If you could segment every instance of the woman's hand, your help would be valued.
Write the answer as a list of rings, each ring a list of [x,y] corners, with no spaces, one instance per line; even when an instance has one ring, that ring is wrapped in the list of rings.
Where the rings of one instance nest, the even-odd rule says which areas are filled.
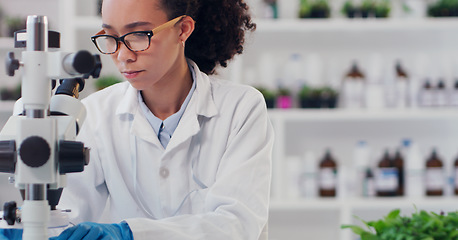
[[[113,240],[118,239],[133,240],[132,233],[127,223],[123,222],[116,224],[102,224],[90,222],[85,222],[67,229],[58,236],[56,237],[50,238],[50,240]]]

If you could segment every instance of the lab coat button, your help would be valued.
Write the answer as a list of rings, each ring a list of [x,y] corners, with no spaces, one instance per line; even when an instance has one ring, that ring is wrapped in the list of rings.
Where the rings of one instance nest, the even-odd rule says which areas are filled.
[[[160,170],[160,176],[164,178],[167,178],[169,175],[169,170],[167,168],[163,167],[161,167]]]

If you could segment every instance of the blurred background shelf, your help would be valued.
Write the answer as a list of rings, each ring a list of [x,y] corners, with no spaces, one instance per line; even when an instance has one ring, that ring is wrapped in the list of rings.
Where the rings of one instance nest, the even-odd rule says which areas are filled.
[[[330,109],[300,109],[296,108],[290,109],[269,109],[269,115],[273,120],[302,121],[326,121],[330,122],[347,121],[417,121],[426,120],[447,119],[458,120],[458,107],[456,108],[423,108],[413,109],[409,108],[403,109],[344,109],[340,108]]]
[[[303,158],[306,151],[312,151],[318,160],[326,149],[331,149],[340,167],[351,167],[353,150],[358,140],[367,140],[375,156],[385,148],[394,149],[399,147],[401,140],[408,138],[420,146],[425,158],[433,146],[438,148],[450,173],[450,163],[458,153],[458,108],[444,108],[392,109],[272,109],[268,111],[275,130],[275,140],[273,160],[272,197],[270,208],[269,238],[286,240],[307,239],[332,240],[354,240],[356,236],[340,229],[340,224],[357,223],[353,215],[369,220],[382,216],[395,208],[402,208],[405,212],[414,211],[414,207],[433,211],[456,210],[458,199],[449,195],[443,197],[410,199],[401,197],[391,198],[357,198],[342,196],[332,199],[297,199],[287,196],[285,188],[291,183],[286,180],[288,173],[285,166],[290,158]],[[398,14],[386,19],[346,19],[339,12],[344,0],[331,1],[333,10],[331,19],[296,19],[297,13],[285,8],[300,1],[278,0],[280,8],[280,19],[253,18],[257,26],[256,31],[247,35],[244,53],[230,62],[228,69],[217,69],[220,77],[251,85],[263,84],[270,87],[278,87],[278,80],[284,77],[290,56],[297,53],[304,59],[304,71],[320,70],[314,75],[307,75],[307,79],[317,84],[328,84],[338,86],[353,61],[357,61],[362,69],[368,73],[373,56],[379,56],[383,64],[391,67],[396,60],[401,60],[417,82],[428,76],[434,81],[444,77],[449,88],[458,76],[458,18],[433,18],[427,17],[403,18]],[[62,33],[62,51],[86,50],[97,53],[89,38],[101,29],[102,19],[97,15],[99,0],[0,0],[3,10],[11,15],[43,14],[49,17],[51,28]],[[14,105],[13,101],[0,101],[0,124],[5,122],[11,113]],[[109,56],[102,56],[103,67],[102,75],[119,74]],[[0,54],[5,54],[13,48],[13,39],[2,37],[0,41]],[[0,68],[0,86],[13,86],[14,82]],[[247,0],[253,11],[259,13],[257,7],[261,0]],[[83,97],[95,91],[89,79]],[[6,176],[0,175],[3,181],[0,185],[0,190],[4,190]],[[4,200],[9,195],[1,193],[0,200]],[[394,5],[405,1],[392,0]],[[418,61],[427,62],[419,66]],[[381,73],[388,68],[382,67]]]
[[[348,32],[353,32],[366,31],[366,33],[379,32],[389,33],[410,32],[419,31],[426,35],[429,32],[455,31],[458,30],[458,18],[454,17],[448,18],[430,18],[408,19],[393,19],[389,18],[369,19],[327,18],[329,19],[255,19],[254,21],[257,25],[256,31],[260,33],[274,33],[278,34],[286,32],[293,32],[298,34],[303,33]]]

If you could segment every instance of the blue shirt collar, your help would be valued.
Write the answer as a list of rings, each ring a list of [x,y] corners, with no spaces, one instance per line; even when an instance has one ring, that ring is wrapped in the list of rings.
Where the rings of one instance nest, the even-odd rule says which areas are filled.
[[[137,94],[138,96],[138,100],[143,113],[154,130],[158,138],[161,131],[162,131],[171,137],[176,129],[181,118],[195,90],[196,86],[196,74],[194,68],[188,63],[189,68],[191,72],[193,81],[192,86],[185,100],[179,110],[179,111],[173,114],[163,121],[155,116],[149,109],[144,102],[139,90]],[[168,142],[166,143],[161,142],[165,149]],[[164,125],[162,129],[161,128],[162,125]]]

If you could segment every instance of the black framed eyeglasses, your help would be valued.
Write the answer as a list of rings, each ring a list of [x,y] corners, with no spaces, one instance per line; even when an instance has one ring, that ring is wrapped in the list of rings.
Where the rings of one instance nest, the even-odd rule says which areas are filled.
[[[173,19],[149,31],[137,31],[131,32],[119,37],[114,36],[105,34],[105,30],[101,30],[95,35],[91,37],[92,42],[93,42],[98,50],[103,54],[113,54],[117,52],[120,46],[119,42],[124,43],[126,47],[130,50],[134,52],[139,52],[147,50],[150,47],[151,39],[154,35],[163,30],[169,27],[173,26],[179,21],[185,17],[187,17],[184,15]]]

